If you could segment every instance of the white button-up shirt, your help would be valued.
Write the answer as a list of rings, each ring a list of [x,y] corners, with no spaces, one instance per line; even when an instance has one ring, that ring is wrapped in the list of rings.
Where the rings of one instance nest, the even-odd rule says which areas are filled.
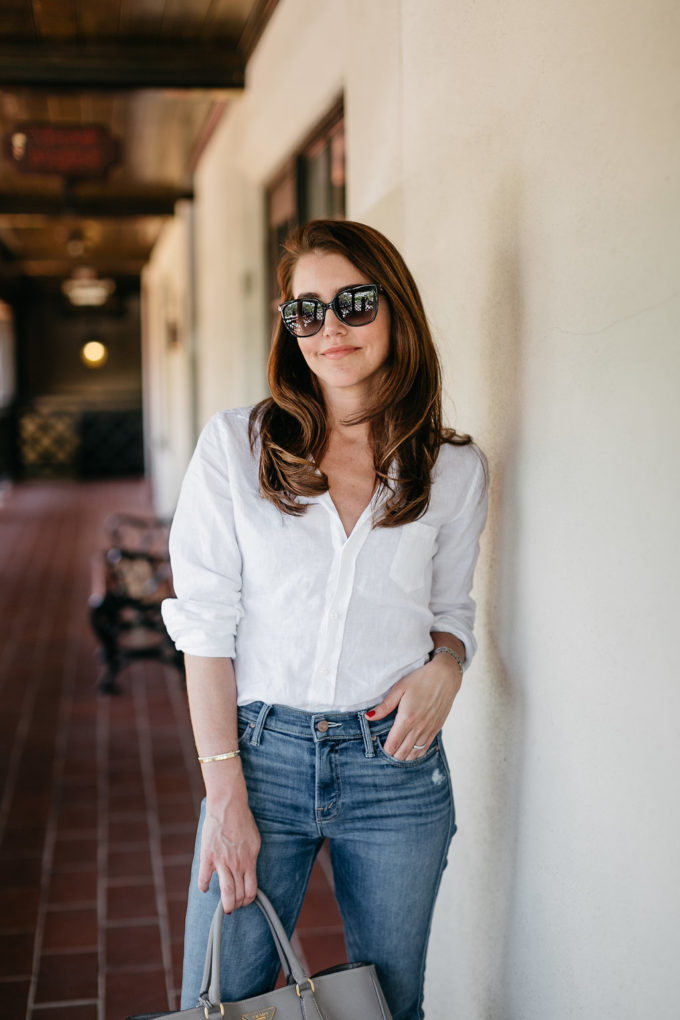
[[[171,531],[170,550],[176,599],[165,600],[162,610],[167,629],[179,649],[197,656],[233,658],[240,705],[259,700],[311,711],[356,711],[378,703],[396,681],[428,660],[434,631],[451,632],[465,643],[467,665],[477,647],[472,633],[475,605],[470,593],[486,511],[485,474],[481,454],[474,446],[442,445],[435,467],[429,508],[419,520],[395,528],[373,527],[373,518],[386,495],[378,490],[348,537],[329,494],[302,500],[307,508],[301,517],[283,514],[258,493],[259,442],[251,453],[248,436],[249,408],[215,414],[203,431],[185,477]]]

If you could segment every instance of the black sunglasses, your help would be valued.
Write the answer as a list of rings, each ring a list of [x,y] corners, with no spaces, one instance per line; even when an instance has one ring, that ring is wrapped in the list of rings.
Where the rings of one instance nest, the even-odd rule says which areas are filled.
[[[278,306],[284,324],[290,333],[297,337],[308,338],[318,333],[324,325],[326,312],[330,307],[343,324],[353,327],[365,325],[374,321],[378,312],[378,296],[382,288],[375,284],[367,284],[345,288],[337,293],[329,303],[325,303],[318,299],[303,297],[287,301]]]

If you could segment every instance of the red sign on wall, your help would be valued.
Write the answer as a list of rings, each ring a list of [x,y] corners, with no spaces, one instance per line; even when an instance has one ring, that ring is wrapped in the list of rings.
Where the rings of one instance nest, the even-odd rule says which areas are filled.
[[[119,158],[119,144],[109,133],[105,126],[94,124],[74,125],[31,122],[16,127],[5,141],[6,154],[18,171],[27,174],[58,174],[65,177],[99,178],[105,176],[110,168]]]

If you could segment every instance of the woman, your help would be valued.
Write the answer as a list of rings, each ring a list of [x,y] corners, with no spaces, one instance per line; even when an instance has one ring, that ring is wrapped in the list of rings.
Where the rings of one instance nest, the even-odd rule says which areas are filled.
[[[441,427],[440,370],[416,284],[395,247],[372,227],[345,221],[313,221],[288,238],[278,269],[283,302],[267,368],[272,396],[252,409],[217,414],[206,426],[188,470],[172,529],[171,554],[177,599],[164,603],[164,618],[177,646],[185,652],[192,723],[207,790],[197,840],[187,916],[182,1006],[191,1007],[198,997],[208,925],[220,894],[225,911],[223,998],[228,1001],[267,991],[275,980],[279,959],[253,899],[258,884],[268,894],[290,934],[295,926],[314,859],[327,837],[350,961],[374,962],[395,1020],[421,1018],[425,955],[434,903],[455,825],[449,773],[439,735],[475,648],[470,588],[485,516],[484,460],[468,438]]]

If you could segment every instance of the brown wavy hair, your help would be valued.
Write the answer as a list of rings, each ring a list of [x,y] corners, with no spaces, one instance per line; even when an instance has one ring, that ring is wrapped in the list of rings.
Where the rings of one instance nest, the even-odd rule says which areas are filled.
[[[292,277],[299,257],[317,250],[345,256],[368,280],[381,286],[380,300],[388,300],[391,315],[390,350],[383,374],[374,393],[372,404],[348,420],[349,424],[369,423],[377,481],[389,491],[380,516],[374,523],[388,528],[419,519],[429,505],[432,471],[442,443],[469,444],[472,438],[443,427],[441,419],[441,368],[415,281],[396,247],[375,228],[353,221],[314,220],[294,230],[286,239],[277,270],[282,302],[292,298]],[[328,440],[327,416],[321,388],[304,360],[297,343],[279,318],[274,330],[267,370],[271,396],[252,408],[249,429],[251,448],[260,434],[259,481],[262,495],[286,514],[301,515],[307,505],[298,501],[298,497],[313,497],[328,490],[328,478],[317,470]]]

